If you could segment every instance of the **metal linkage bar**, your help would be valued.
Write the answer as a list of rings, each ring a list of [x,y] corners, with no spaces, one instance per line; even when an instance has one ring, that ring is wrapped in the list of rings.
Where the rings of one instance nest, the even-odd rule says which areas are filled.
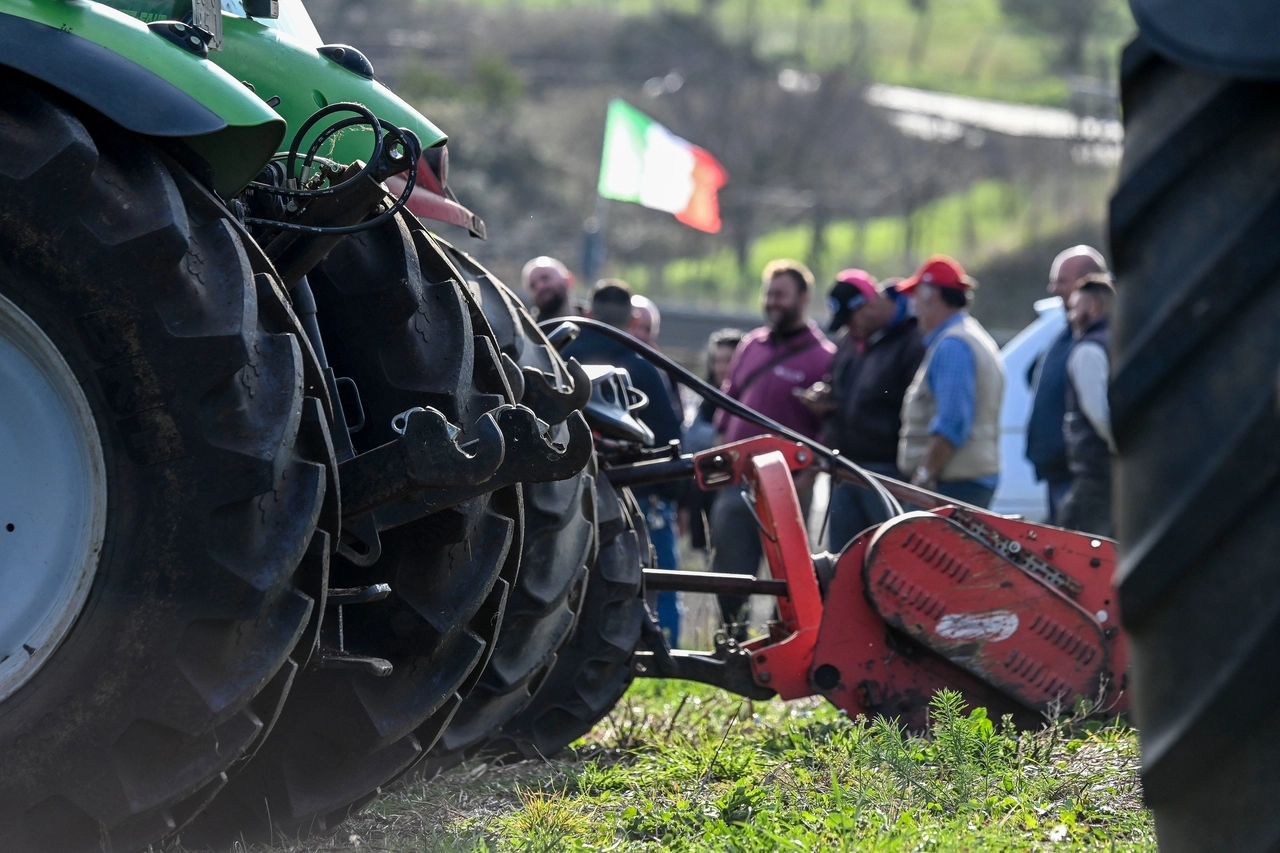
[[[681,591],[742,596],[758,594],[785,598],[788,594],[788,583],[783,580],[757,578],[751,575],[702,572],[657,570],[645,569],[644,574],[646,589],[658,591]]]

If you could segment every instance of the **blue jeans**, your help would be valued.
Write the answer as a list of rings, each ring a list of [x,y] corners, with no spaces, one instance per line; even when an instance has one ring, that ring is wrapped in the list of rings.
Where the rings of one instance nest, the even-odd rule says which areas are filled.
[[[839,553],[863,530],[886,521],[889,517],[875,492],[851,482],[833,483],[829,506],[827,549],[833,553]],[[858,463],[864,468],[874,473],[900,478],[900,474],[895,463]]]
[[[657,569],[664,570],[677,570],[679,566],[676,523],[677,507],[675,503],[650,494],[645,513],[651,542],[655,551]],[[658,622],[672,648],[678,646],[681,615],[678,593],[674,591],[661,591],[656,593],[653,605]]]
[[[1063,503],[1071,488],[1072,480],[1068,479],[1061,481],[1047,481],[1047,488],[1049,512],[1048,523],[1058,526],[1062,526],[1062,509]]]
[[[939,494],[982,508],[988,508],[995,492],[995,487],[983,485],[971,480],[963,481],[939,481],[934,490]]]

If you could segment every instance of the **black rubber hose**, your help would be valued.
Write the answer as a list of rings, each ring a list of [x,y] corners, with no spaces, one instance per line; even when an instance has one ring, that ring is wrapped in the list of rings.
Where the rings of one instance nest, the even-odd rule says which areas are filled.
[[[599,321],[585,318],[575,318],[570,321],[560,319],[545,321],[538,325],[545,330],[550,330],[567,322],[590,329],[628,347],[648,361],[680,379],[681,383],[710,399],[731,414],[803,445],[834,466],[841,468],[861,481],[876,494],[889,517],[903,514],[903,507],[872,474],[833,450],[765,416],[730,397],[678,363],[621,330]]]

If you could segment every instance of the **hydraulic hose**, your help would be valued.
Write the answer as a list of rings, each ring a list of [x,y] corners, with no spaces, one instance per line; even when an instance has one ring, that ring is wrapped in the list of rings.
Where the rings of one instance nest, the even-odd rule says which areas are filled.
[[[859,481],[876,493],[884,509],[890,517],[901,515],[904,510],[896,498],[887,490],[878,477],[830,448],[780,424],[734,399],[668,357],[648,346],[626,332],[596,320],[584,318],[574,318],[570,321],[560,319],[545,321],[539,324],[552,340],[571,340],[578,336],[567,329],[559,335],[552,330],[567,325],[590,329],[629,348],[650,363],[654,364],[733,415],[805,446],[817,456],[828,461],[833,470],[841,469],[847,479]]]

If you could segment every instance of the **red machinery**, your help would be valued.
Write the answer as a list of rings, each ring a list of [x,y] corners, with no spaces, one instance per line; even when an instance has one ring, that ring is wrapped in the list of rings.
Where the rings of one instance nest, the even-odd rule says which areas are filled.
[[[741,486],[757,517],[772,580],[760,580],[750,575],[645,571],[647,588],[777,596],[778,617],[768,636],[740,645],[721,639],[714,653],[672,651],[654,641],[634,658],[637,675],[686,678],[715,684],[747,696],[792,699],[819,693],[850,714],[895,716],[912,728],[922,727],[930,698],[941,688],[959,689],[972,704],[1029,721],[1088,700],[1096,714],[1125,711],[1127,655],[1112,578],[1116,562],[1113,541],[990,513],[887,478],[876,478],[884,489],[906,503],[927,509],[906,512],[862,533],[839,555],[812,555],[791,473],[819,464],[840,477],[846,469],[816,455],[810,445],[766,435],[688,457],[617,467],[608,473],[613,482],[635,483],[693,475],[702,490]]]

